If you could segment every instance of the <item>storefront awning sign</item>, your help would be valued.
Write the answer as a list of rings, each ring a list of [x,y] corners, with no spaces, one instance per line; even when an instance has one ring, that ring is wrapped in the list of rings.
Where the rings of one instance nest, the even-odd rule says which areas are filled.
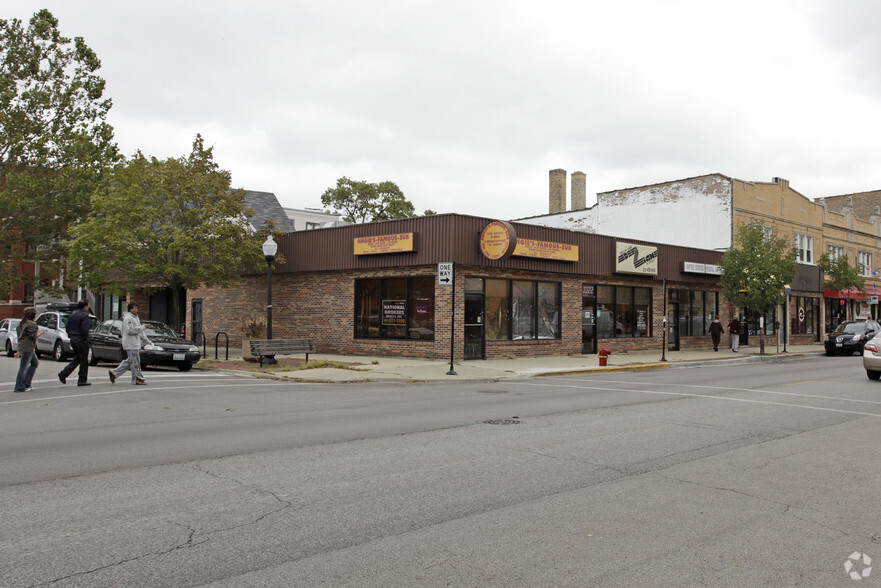
[[[415,245],[414,232],[388,235],[360,237],[354,239],[354,254],[358,255],[381,254],[386,253],[409,252],[415,251]]]
[[[616,242],[616,260],[615,271],[621,273],[625,273],[645,275],[658,275],[658,248],[644,245],[638,245],[622,242]]]
[[[530,257],[557,260],[560,261],[573,261],[577,262],[579,257],[579,247],[575,245],[518,238],[516,247],[513,253],[514,256]]]

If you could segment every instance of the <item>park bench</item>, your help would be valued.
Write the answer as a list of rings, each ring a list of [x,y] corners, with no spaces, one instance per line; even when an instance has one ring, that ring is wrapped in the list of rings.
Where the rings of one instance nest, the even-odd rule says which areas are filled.
[[[301,338],[283,338],[281,339],[252,339],[249,341],[251,354],[259,357],[259,361],[260,367],[262,367],[266,356],[285,355],[300,353],[305,353],[307,363],[309,354],[317,351],[309,339]]]

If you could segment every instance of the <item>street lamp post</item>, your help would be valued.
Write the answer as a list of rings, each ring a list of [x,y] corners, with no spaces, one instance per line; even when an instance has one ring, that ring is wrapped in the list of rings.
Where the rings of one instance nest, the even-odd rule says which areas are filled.
[[[262,249],[268,266],[267,281],[268,285],[267,294],[267,324],[266,333],[267,339],[272,340],[272,285],[271,281],[272,271],[272,266],[278,247],[270,234],[263,244]],[[263,363],[272,364],[278,364],[273,354],[264,357]]]

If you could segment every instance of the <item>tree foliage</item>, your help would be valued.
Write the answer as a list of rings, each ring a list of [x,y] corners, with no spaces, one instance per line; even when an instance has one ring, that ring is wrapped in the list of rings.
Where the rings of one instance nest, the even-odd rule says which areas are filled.
[[[38,289],[48,289],[47,281],[58,276],[65,251],[65,237],[68,225],[86,216],[91,191],[108,165],[119,160],[112,127],[104,121],[112,103],[104,97],[105,81],[96,74],[102,63],[80,36],[72,40],[61,35],[56,18],[46,9],[34,13],[26,28],[18,19],[0,21],[0,251],[9,253],[0,257],[0,296],[5,296],[12,285],[27,280]],[[21,275],[23,261],[42,262],[44,279]]]
[[[163,160],[146,157],[139,152],[128,161],[116,167],[95,193],[90,217],[72,228],[71,258],[82,262],[82,280],[85,285],[121,295],[136,289],[149,292],[169,288],[172,292],[174,317],[179,317],[180,303],[178,293],[180,289],[229,285],[244,271],[258,270],[263,259],[261,244],[273,227],[269,224],[254,234],[250,225],[243,190],[230,190],[230,175],[213,161],[212,148],[205,148],[202,137],[197,134],[190,156]]]
[[[797,269],[794,250],[790,242],[785,239],[776,237],[767,238],[762,225],[748,224],[740,227],[738,231],[735,246],[723,255],[722,260],[723,273],[720,283],[724,297],[738,307],[758,310],[763,314],[770,309],[785,302],[785,291],[795,276]]]
[[[403,193],[396,184],[390,181],[374,183],[352,180],[347,177],[337,179],[336,187],[327,189],[321,196],[322,205],[333,208],[335,214],[341,214],[344,220],[351,223],[359,223],[384,220],[406,218],[417,216],[413,205],[405,197]],[[424,215],[435,214],[433,211],[427,210]]]
[[[846,256],[842,255],[833,261],[826,253],[819,258],[817,266],[825,273],[826,285],[831,290],[845,291],[851,288],[855,288],[864,293],[865,281],[858,268],[851,265]]]

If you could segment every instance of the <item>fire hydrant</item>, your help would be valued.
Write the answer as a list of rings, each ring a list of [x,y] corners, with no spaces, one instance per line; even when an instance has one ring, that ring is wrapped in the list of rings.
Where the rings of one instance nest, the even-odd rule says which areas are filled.
[[[611,354],[611,351],[607,349],[601,349],[598,354],[599,360],[599,367],[603,367],[607,366],[607,362],[608,358]]]

